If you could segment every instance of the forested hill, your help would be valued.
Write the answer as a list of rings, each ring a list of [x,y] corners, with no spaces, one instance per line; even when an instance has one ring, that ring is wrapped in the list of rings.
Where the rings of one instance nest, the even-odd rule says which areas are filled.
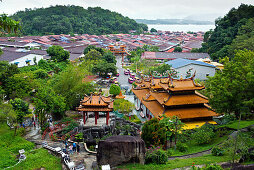
[[[11,16],[13,19],[21,21],[22,29],[23,34],[28,35],[34,35],[57,34],[67,34],[71,33],[86,34],[94,34],[99,35],[99,34],[122,33],[128,33],[129,30],[136,30],[140,32],[148,30],[147,25],[143,24],[138,24],[135,20],[125,17],[118,13],[109,10],[105,10],[99,7],[85,9],[79,6],[54,6],[49,8],[27,9],[24,11],[20,11]]]
[[[242,49],[254,50],[254,6],[252,5],[241,4],[238,8],[233,8],[222,18],[217,19],[215,22],[216,27],[213,31],[209,31],[205,33],[204,38],[204,42],[199,52],[208,52],[212,58],[216,60],[216,59],[223,58],[226,56],[233,57],[235,50]]]

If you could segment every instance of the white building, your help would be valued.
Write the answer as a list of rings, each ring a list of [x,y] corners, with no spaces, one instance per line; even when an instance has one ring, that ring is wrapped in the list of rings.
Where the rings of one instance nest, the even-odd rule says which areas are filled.
[[[166,64],[171,65],[172,69],[176,70],[178,76],[182,76],[184,79],[187,75],[187,71],[188,72],[191,74],[189,75],[193,75],[196,70],[196,74],[195,78],[202,80],[206,80],[208,76],[214,76],[215,72],[215,70],[216,66],[206,63],[200,61],[184,59],[176,59],[174,60],[173,60],[166,62]]]

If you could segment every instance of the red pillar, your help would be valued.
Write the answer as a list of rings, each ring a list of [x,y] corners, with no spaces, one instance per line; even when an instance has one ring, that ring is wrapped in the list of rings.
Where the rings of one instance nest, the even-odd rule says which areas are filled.
[[[86,122],[86,112],[82,111],[83,113],[83,121],[85,125]]]
[[[97,125],[97,116],[98,112],[95,112],[95,125]]]
[[[109,112],[107,112],[106,115],[106,125],[108,125],[109,117]]]

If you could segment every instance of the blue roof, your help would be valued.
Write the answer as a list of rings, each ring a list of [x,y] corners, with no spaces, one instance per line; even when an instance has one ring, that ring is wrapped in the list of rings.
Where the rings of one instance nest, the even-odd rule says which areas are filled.
[[[174,68],[176,69],[187,65],[192,64],[200,65],[208,67],[217,67],[215,66],[204,62],[193,60],[184,59],[178,58],[180,59],[177,59],[166,62],[166,64],[170,65]]]

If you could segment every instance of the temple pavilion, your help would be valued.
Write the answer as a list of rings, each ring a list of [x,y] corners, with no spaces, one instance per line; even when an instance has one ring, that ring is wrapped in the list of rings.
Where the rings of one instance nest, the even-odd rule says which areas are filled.
[[[125,45],[120,45],[117,43],[114,45],[109,45],[108,48],[114,55],[119,56],[119,55],[122,56],[122,63],[124,60],[124,56],[131,55],[127,52],[126,47]]]
[[[99,112],[103,112],[106,113],[106,123],[108,126],[109,120],[109,112],[112,112],[113,110],[113,101],[111,97],[109,95],[108,97],[102,96],[99,92],[98,94],[94,93],[89,96],[85,95],[84,99],[80,101],[80,106],[76,109],[79,111],[83,114],[83,120],[85,125],[89,115],[88,114],[92,112],[93,114],[94,112],[95,125],[97,125],[97,121],[99,118]]]
[[[161,78],[155,79],[152,77],[143,78],[140,80],[135,82],[135,86],[132,90],[135,95],[135,100],[136,109],[143,113],[143,114],[148,120],[154,117],[161,119],[163,114],[169,117],[177,116],[180,120],[186,124],[185,129],[190,129],[201,126],[207,122],[213,124],[217,124],[211,119],[215,116],[219,115],[208,107],[208,99],[204,96],[197,92],[196,90],[204,89],[204,87],[194,82],[195,73],[191,78],[183,79],[184,78],[175,79],[170,76],[166,78]]]

